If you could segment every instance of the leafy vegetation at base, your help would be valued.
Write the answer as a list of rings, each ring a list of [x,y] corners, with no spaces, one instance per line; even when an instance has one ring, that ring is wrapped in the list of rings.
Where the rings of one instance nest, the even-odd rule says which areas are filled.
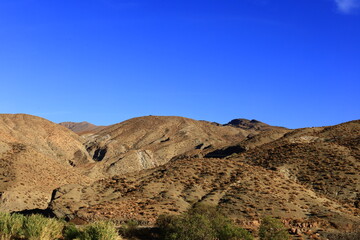
[[[139,222],[135,220],[130,220],[125,223],[124,223],[120,229],[120,232],[122,236],[126,237],[130,237],[130,238],[137,234],[139,226]]]
[[[114,224],[110,222],[101,221],[92,223],[81,228],[77,228],[75,225],[67,223],[63,221],[52,218],[47,218],[41,215],[35,215],[25,216],[18,214],[0,213],[0,240],[14,240],[18,239],[37,240],[53,240],[57,239],[76,240],[121,240],[121,237],[119,236]]]
[[[241,228],[234,225],[232,221],[223,215],[217,208],[211,206],[200,204],[202,205],[197,205],[181,215],[176,216],[172,215],[161,215],[156,222],[157,227],[160,229],[161,239],[168,240],[211,240],[215,239],[222,240],[252,240],[253,238],[249,232]]]
[[[58,239],[69,240],[122,240],[113,222],[105,221],[94,222],[84,226],[76,226],[73,224],[53,218],[47,218],[41,215],[34,215],[26,216],[19,214],[0,213],[0,240],[54,240]],[[151,239],[170,240],[254,240],[253,236],[246,230],[235,225],[230,219],[225,216],[215,207],[202,204],[198,204],[181,215],[161,215],[157,220],[156,225],[159,230],[159,234],[152,235]],[[259,231],[260,240],[287,240],[291,237],[280,220],[269,217],[267,217],[262,220]],[[137,239],[138,236],[144,234],[137,221],[129,221],[120,228],[121,234],[129,239]],[[343,239],[350,240],[357,239],[359,233],[355,233],[344,236],[337,236],[333,239]]]
[[[270,217],[266,217],[264,218],[263,218],[260,226],[259,233],[260,240],[286,240],[290,239],[290,236],[288,232],[285,228],[283,224],[280,220]]]
[[[101,222],[96,222],[86,226],[83,230],[80,236],[79,240],[100,240],[98,239],[105,240],[119,240],[121,239],[113,223],[108,221],[99,221]]]
[[[13,238],[18,238],[22,236],[23,234],[23,227],[25,219],[26,218],[22,215],[18,215],[18,214],[11,215],[8,213],[1,213],[0,211],[0,239],[3,240],[9,240]]]
[[[22,218],[24,219],[23,226],[23,234],[26,239],[33,240],[39,240],[37,239],[48,240],[57,239],[61,237],[62,236],[62,232],[65,223],[56,219],[43,217],[42,215],[31,215],[27,217]]]

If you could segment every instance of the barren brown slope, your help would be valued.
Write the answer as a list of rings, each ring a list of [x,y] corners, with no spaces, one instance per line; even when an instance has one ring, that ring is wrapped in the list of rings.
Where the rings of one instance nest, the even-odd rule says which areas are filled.
[[[194,203],[201,202],[220,206],[230,216],[245,227],[256,227],[261,217],[269,215],[280,217],[287,220],[289,225],[296,227],[301,223],[304,231],[330,228],[336,227],[342,230],[350,229],[360,223],[360,218],[354,210],[336,201],[317,194],[313,191],[294,181],[284,178],[281,173],[250,165],[235,160],[215,159],[202,159],[188,158],[172,161],[160,167],[135,173],[118,176],[96,182],[90,186],[84,187],[77,185],[65,186],[57,190],[50,208],[60,217],[79,218],[86,221],[99,218],[110,218],[119,222],[133,219],[146,223],[152,224],[159,214],[166,213],[177,214],[184,211]]]
[[[106,126],[98,126],[85,121],[81,122],[62,122],[58,124],[67,128],[80,135],[86,133],[94,133],[103,129]]]
[[[75,182],[80,183],[88,180],[82,173],[85,166],[92,162],[92,160],[80,140],[79,136],[69,130],[47,120],[38,117],[22,114],[0,114],[0,121],[0,211],[17,211],[26,209],[45,208],[50,200],[52,190],[62,185]]]
[[[87,142],[87,149],[96,160],[101,162],[96,166],[100,171],[110,175],[115,175],[150,168],[164,164],[176,156],[194,154],[201,154],[203,149],[215,149],[219,147],[229,145],[242,140],[251,133],[256,133],[256,131],[248,131],[227,126],[217,126],[207,122],[194,120],[181,117],[170,117],[148,116],[144,117],[134,118],[121,123],[110,126],[95,134],[91,135],[83,136]]]
[[[174,158],[169,162],[162,166],[133,173],[123,174],[98,181],[90,186],[70,185],[58,189],[50,206],[58,216],[78,217],[85,220],[96,218],[112,218],[119,221],[131,219],[152,223],[159,214],[166,212],[175,214],[183,211],[192,204],[200,201],[218,205],[241,224],[248,227],[255,227],[262,216],[269,215],[281,217],[298,232],[315,231],[319,229],[344,231],[356,228],[360,222],[360,213],[358,197],[359,189],[359,120],[331,127],[300,129],[288,133],[281,131],[270,132],[260,137],[255,136],[243,140],[242,144],[249,146],[246,152],[223,159],[209,158]]]
[[[265,130],[261,130],[257,133],[248,135],[246,138],[238,142],[234,145],[224,147],[216,149],[207,149],[203,151],[203,155],[207,158],[221,158],[230,157],[231,155],[243,153],[247,151],[271,142],[283,137],[287,133],[292,130],[278,127],[280,128],[275,128],[271,129],[271,128]]]
[[[289,179],[295,180],[304,186],[322,195],[348,205],[353,208],[358,212],[360,211],[360,120],[329,127],[298,129],[287,134],[283,137],[275,141],[253,149],[243,154],[239,155],[239,160],[242,160],[249,164],[260,166],[277,171]]]

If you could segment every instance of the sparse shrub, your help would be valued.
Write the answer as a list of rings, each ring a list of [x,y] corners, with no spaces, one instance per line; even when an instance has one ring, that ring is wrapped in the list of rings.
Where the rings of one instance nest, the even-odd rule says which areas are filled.
[[[218,228],[218,239],[221,240],[252,240],[253,238],[253,236],[246,230],[242,228],[234,226],[233,224],[228,223],[223,225],[222,226],[219,230]]]
[[[215,232],[210,226],[210,221],[202,216],[198,214],[189,215],[185,214],[181,216],[167,215],[160,215],[156,223],[160,230],[161,235],[161,239],[168,240],[190,240],[194,239],[205,240],[209,240],[214,238]]]
[[[81,238],[81,232],[75,225],[75,224],[70,223],[66,225],[63,230],[63,235],[65,239],[66,240],[70,240],[77,239]]]
[[[50,240],[57,239],[61,237],[62,237],[62,232],[64,225],[64,223],[56,219],[52,218],[47,218],[41,215],[34,214],[36,215],[31,215],[27,217],[25,217],[24,225],[23,226],[24,236],[26,239],[33,240]]]
[[[253,239],[250,233],[245,230],[234,225],[232,221],[219,212],[217,208],[210,206],[201,204],[193,207],[183,214],[178,216],[170,215],[160,215],[156,224],[159,227],[162,239],[167,240],[212,240],[216,239],[221,240],[249,240]]]
[[[133,237],[136,233],[138,229],[139,223],[138,221],[134,220],[130,220],[123,224],[120,230],[121,234],[122,235],[126,237]]]
[[[41,215],[34,215],[26,216],[19,214],[0,213],[0,240],[12,240],[16,239],[37,240],[53,240],[57,239],[74,240],[119,240],[123,239],[119,236],[114,224],[110,222],[101,221],[86,225],[83,229],[79,229],[73,224],[65,224],[65,222],[54,218],[47,218]]]
[[[285,228],[283,224],[280,220],[270,217],[267,217],[263,218],[260,226],[259,233],[260,240],[287,240],[291,237],[290,236],[288,232]]]
[[[104,221],[98,221],[100,222],[95,222],[91,224],[86,226],[83,230],[79,238],[81,240],[121,240],[121,237],[119,236],[115,226],[112,222]]]
[[[9,240],[13,238],[19,238],[22,236],[23,232],[23,225],[25,217],[22,215],[18,214],[14,214],[12,215],[8,213],[4,213],[0,212],[0,239],[3,240]]]

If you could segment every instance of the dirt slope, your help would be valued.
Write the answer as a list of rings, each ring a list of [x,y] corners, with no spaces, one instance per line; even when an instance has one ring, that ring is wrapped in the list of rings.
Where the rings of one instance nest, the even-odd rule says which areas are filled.
[[[95,160],[99,161],[97,168],[93,171],[103,172],[107,175],[115,175],[128,172],[137,171],[154,167],[164,164],[176,156],[201,154],[204,149],[215,149],[219,147],[229,145],[242,140],[251,133],[256,133],[256,130],[251,131],[225,126],[217,126],[207,122],[194,120],[181,117],[170,117],[149,116],[130,119],[124,122],[107,127],[96,134],[83,135],[88,150]]]
[[[60,217],[78,218],[87,221],[93,219],[110,218],[119,222],[130,219],[134,219],[147,224],[153,223],[159,214],[166,213],[176,214],[183,211],[196,202],[203,202],[218,205],[232,218],[245,227],[256,228],[260,218],[268,215],[281,217],[287,220],[290,227],[300,223],[307,226],[306,231],[310,229],[330,228],[332,226],[342,229],[350,229],[360,222],[360,218],[355,210],[334,200],[321,195],[292,180],[287,179],[280,173],[229,159],[199,159],[189,158],[169,162],[163,166],[131,174],[117,176],[99,181],[87,187],[76,185],[65,186],[57,190],[54,200],[51,204],[51,208]]]
[[[74,182],[81,183],[89,180],[83,174],[84,170],[92,161],[78,136],[69,130],[47,120],[38,117],[22,114],[0,114],[0,211],[18,211],[26,209],[40,208],[41,209],[46,208],[51,198],[51,193],[53,189],[65,184]]]
[[[244,161],[249,164],[263,167],[268,169],[272,169],[281,173],[287,178],[295,180],[310,189],[320,194],[339,201],[359,209],[360,193],[360,120],[329,127],[299,129],[286,134],[281,138],[257,148],[255,148],[239,156]]]
[[[120,174],[96,182],[90,186],[68,185],[57,190],[51,207],[58,216],[66,216],[88,220],[96,218],[111,218],[120,221],[135,219],[151,224],[160,213],[180,213],[192,204],[200,201],[218,205],[240,224],[249,228],[256,227],[261,217],[269,215],[283,218],[294,231],[300,234],[311,234],[322,229],[346,231],[356,228],[360,222],[359,184],[360,180],[359,153],[360,121],[354,121],[335,126],[319,128],[310,128],[294,130],[272,130],[245,138],[236,145],[231,145],[235,140],[228,141],[226,146],[241,146],[245,150],[241,153],[228,155],[224,158],[176,157],[164,165],[134,173]],[[142,145],[155,150],[157,145],[146,144]],[[139,146],[146,137],[139,139]]]
[[[57,216],[81,219],[87,221],[98,218],[111,218],[120,221],[135,219],[151,225],[160,213],[180,213],[196,202],[204,202],[217,205],[241,225],[250,228],[256,228],[261,217],[268,215],[281,217],[295,233],[312,235],[321,229],[346,231],[356,228],[360,222],[360,120],[328,127],[299,129],[293,130],[265,125],[261,123],[242,120],[243,127],[226,126],[179,117],[168,117],[150,116],[131,119],[105,128],[95,133],[87,133],[80,136],[65,128],[41,118],[27,115],[0,115],[0,211],[16,211],[26,209],[47,208],[50,200],[50,208]]]

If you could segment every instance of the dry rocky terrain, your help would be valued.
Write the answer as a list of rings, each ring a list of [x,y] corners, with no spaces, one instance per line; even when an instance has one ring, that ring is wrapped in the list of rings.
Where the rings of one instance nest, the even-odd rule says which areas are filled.
[[[261,217],[269,215],[282,218],[294,236],[317,237],[324,231],[351,231],[359,227],[360,221],[360,120],[327,127],[297,129],[293,130],[280,127],[273,127],[255,120],[236,119],[224,125],[178,117],[167,117],[151,116],[136,118],[106,127],[76,134],[62,126],[37,117],[26,115],[0,115],[0,211],[18,211],[28,209],[48,209],[59,217],[65,217],[79,223],[104,218],[122,222],[132,219],[151,226],[159,214],[166,213],[177,214],[184,211],[194,203],[202,202],[218,206],[239,224],[250,229],[257,229]]]
[[[245,130],[228,126],[217,126],[204,121],[198,121],[181,117],[169,117],[147,116],[128,120],[121,123],[109,126],[98,132],[89,134],[82,135],[86,147],[88,151],[98,163],[93,172],[94,175],[101,173],[105,176],[112,176],[156,167],[165,164],[173,158],[179,156],[200,155],[205,152],[213,150],[222,147],[234,144],[244,139],[250,134],[257,134],[258,130]]]
[[[67,129],[42,118],[28,115],[20,114],[13,115],[9,114],[1,114],[0,120],[0,211],[18,211],[28,209],[40,209],[47,208],[53,189],[69,183],[81,183],[90,182],[90,179],[83,175],[84,171],[93,162],[82,143],[80,137]]]

